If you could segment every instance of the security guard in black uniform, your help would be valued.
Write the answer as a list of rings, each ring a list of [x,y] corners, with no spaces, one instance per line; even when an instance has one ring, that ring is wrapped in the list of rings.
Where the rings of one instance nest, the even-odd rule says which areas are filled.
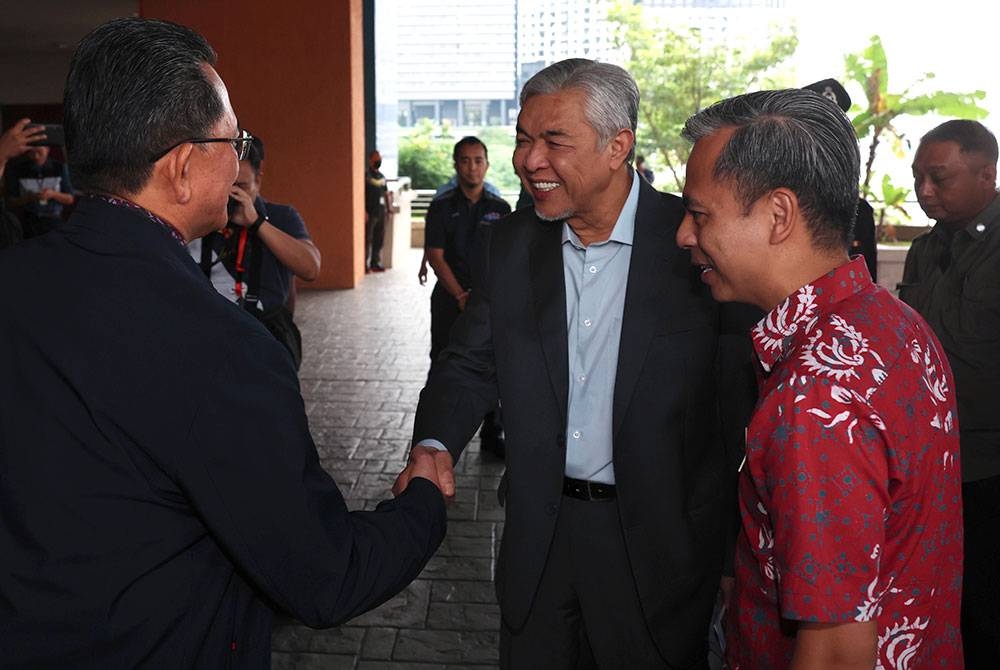
[[[511,212],[510,204],[483,188],[489,166],[487,146],[476,137],[468,136],[458,141],[454,147],[453,156],[457,179],[456,187],[444,192],[433,200],[426,216],[425,241],[425,254],[438,279],[431,296],[431,355],[432,367],[438,355],[447,346],[450,329],[465,305],[473,285],[473,275],[480,271],[485,260],[485,247],[492,225]],[[480,432],[482,448],[502,457],[505,448],[498,410],[487,414]]]

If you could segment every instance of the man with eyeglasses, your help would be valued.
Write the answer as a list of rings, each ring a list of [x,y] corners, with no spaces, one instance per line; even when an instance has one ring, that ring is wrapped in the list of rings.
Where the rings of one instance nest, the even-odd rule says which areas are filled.
[[[193,668],[265,667],[269,664],[272,611],[278,609],[312,627],[331,627],[390,598],[415,578],[444,536],[445,510],[432,457],[417,464],[418,476],[398,497],[369,512],[349,512],[335,482],[321,467],[309,430],[295,370],[283,349],[258,321],[216,293],[183,245],[225,225],[230,194],[250,138],[240,135],[225,86],[212,66],[216,54],[200,35],[175,23],[129,18],[102,25],[83,39],[71,64],[63,103],[67,150],[81,196],[72,217],[56,231],[0,253],[0,283],[19,288],[0,295],[0,502],[0,554],[0,663],[5,667]]]
[[[245,146],[249,147],[245,157],[240,159],[238,176],[230,193],[228,225],[224,231],[211,234],[189,245],[192,256],[196,258],[219,292],[240,305],[263,322],[290,352],[298,370],[302,354],[300,333],[293,320],[295,276],[307,281],[313,281],[320,272],[321,255],[310,237],[302,218],[294,207],[265,200],[260,194],[263,177],[264,142],[255,136]]]

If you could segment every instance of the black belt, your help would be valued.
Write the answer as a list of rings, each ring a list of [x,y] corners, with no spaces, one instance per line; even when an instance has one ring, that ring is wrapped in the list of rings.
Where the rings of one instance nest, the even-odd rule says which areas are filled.
[[[564,476],[563,494],[575,498],[583,500],[592,500],[601,501],[612,500],[616,498],[616,489],[615,485],[576,479]]]

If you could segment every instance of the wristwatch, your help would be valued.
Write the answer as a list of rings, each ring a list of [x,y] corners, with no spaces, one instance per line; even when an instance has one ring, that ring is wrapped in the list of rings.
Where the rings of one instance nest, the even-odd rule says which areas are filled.
[[[247,228],[249,233],[256,234],[259,229],[264,222],[267,221],[269,222],[268,217],[262,214],[259,214],[257,219],[251,224]]]

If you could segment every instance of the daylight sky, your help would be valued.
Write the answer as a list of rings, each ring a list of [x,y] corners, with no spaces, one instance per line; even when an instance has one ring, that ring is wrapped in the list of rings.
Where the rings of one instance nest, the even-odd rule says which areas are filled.
[[[988,94],[981,106],[994,111],[982,122],[995,133],[1000,132],[1000,68],[996,67],[997,26],[985,13],[988,2],[968,0],[943,0],[939,2],[888,0],[838,0],[835,4],[813,0],[788,0],[788,10],[796,16],[800,41],[795,59],[799,86],[831,76],[840,77],[843,72],[843,54],[860,51],[866,47],[872,34],[880,34],[887,56],[890,76],[889,91],[899,92],[918,80],[926,72],[933,72],[936,76],[924,85],[926,91],[941,90],[960,92],[983,90]],[[912,141],[912,149],[898,158],[881,149],[878,164],[900,185],[910,185],[910,164],[919,136],[945,119],[938,117],[900,119],[898,125]],[[849,93],[858,101],[864,101],[862,90],[849,87]],[[918,208],[913,208],[914,219],[923,218]]]

